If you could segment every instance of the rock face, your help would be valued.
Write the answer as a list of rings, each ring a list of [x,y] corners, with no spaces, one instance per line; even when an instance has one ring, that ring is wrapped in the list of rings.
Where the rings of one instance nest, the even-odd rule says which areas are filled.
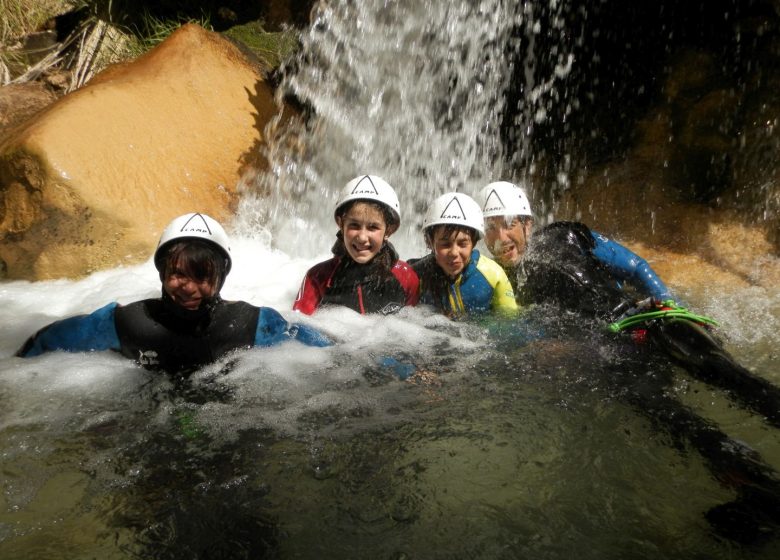
[[[161,230],[174,217],[189,211],[202,211],[222,221],[231,216],[237,199],[236,186],[242,174],[253,164],[264,126],[277,112],[272,92],[259,73],[230,42],[195,25],[185,25],[154,50],[128,64],[109,68],[86,86],[62,98],[19,127],[0,144],[0,262],[7,279],[42,279],[80,276],[102,268],[143,261],[150,256]]]
[[[562,196],[555,217],[582,220],[602,232],[622,241],[648,259],[659,274],[673,285],[715,284],[740,288],[755,286],[775,289],[780,277],[780,186],[780,166],[777,159],[780,141],[774,132],[780,100],[776,92],[780,81],[771,75],[750,81],[752,89],[738,95],[725,84],[714,56],[694,51],[680,53],[665,84],[663,99],[636,124],[634,139],[624,158],[595,166],[581,182]]]

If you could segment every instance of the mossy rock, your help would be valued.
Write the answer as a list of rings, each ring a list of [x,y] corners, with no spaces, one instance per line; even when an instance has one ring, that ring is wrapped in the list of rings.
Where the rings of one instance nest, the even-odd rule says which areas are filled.
[[[279,67],[283,62],[295,53],[299,45],[297,32],[292,30],[277,32],[266,32],[259,21],[249,22],[249,23],[232,27],[222,34],[246,49],[258,59],[264,70],[269,71]]]

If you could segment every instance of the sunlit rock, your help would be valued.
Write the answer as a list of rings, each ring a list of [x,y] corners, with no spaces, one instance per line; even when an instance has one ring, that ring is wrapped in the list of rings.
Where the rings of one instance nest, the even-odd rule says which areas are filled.
[[[99,269],[142,261],[150,256],[161,230],[173,217],[189,211],[203,211],[223,221],[231,215],[236,201],[236,186],[243,172],[254,163],[265,124],[276,112],[272,92],[257,69],[228,41],[195,25],[186,25],[155,49],[127,65],[110,67],[81,89],[67,95],[15,130],[0,146],[0,255],[8,278],[33,279],[80,276]]]
[[[4,131],[10,131],[16,126],[20,124],[51,103],[56,99],[56,95],[46,85],[36,82],[6,85],[0,88],[0,142]]]

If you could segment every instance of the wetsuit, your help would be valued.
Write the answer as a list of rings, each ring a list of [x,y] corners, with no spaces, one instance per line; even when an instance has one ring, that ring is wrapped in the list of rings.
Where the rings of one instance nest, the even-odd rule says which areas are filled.
[[[495,261],[481,255],[478,250],[473,250],[469,262],[461,273],[453,280],[447,277],[435,261],[434,255],[430,254],[414,262],[413,267],[420,277],[421,303],[433,305],[451,317],[462,317],[469,314],[492,311],[513,316],[517,311],[517,305],[512,287],[503,269]]]
[[[87,315],[76,316],[55,322],[39,331],[26,342],[16,355],[22,357],[33,357],[49,351],[62,350],[72,352],[114,350],[150,369],[160,369],[172,372],[191,370],[216,360],[233,350],[255,346],[269,346],[288,340],[296,340],[311,346],[328,346],[330,341],[313,328],[300,324],[289,324],[274,308],[258,307],[242,301],[225,301],[218,297],[195,311],[183,309],[165,296],[163,298],[143,300],[123,306],[112,303]]]
[[[399,259],[397,254],[391,244],[385,243],[379,254],[366,264],[357,263],[347,255],[338,255],[311,268],[307,273],[292,308],[310,315],[321,306],[332,305],[346,306],[362,314],[371,313],[391,314],[396,312],[406,305],[416,305],[420,288],[417,275],[407,263]],[[385,262],[394,263],[388,272]]]
[[[618,243],[592,231],[584,224],[573,222],[556,222],[536,231],[531,238],[528,249],[518,267],[509,273],[510,278],[517,290],[519,300],[524,303],[554,302],[565,307],[598,314],[602,314],[614,309],[627,299],[639,299],[650,296],[659,301],[673,299],[672,294],[646,261]],[[632,298],[629,289],[634,289],[639,297]]]
[[[520,299],[528,303],[548,303],[612,322],[635,305],[629,294],[617,281],[614,263],[618,262],[624,273],[618,277],[632,279],[641,296],[651,296],[656,299],[670,299],[668,290],[643,260],[624,248],[592,232],[581,223],[557,222],[536,232],[521,262]],[[743,367],[726,351],[714,331],[690,317],[671,316],[665,319],[649,320],[638,327],[632,340],[648,340],[689,372],[705,382],[726,389],[732,399],[760,414],[771,424],[780,427],[780,390],[767,380]],[[605,253],[611,257],[609,261],[598,257]]]

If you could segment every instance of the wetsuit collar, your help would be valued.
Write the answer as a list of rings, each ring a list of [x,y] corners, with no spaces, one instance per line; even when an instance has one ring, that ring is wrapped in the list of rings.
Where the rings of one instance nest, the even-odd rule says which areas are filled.
[[[163,309],[170,322],[174,324],[177,330],[186,331],[193,331],[201,328],[205,328],[210,322],[212,314],[217,305],[221,302],[221,298],[218,293],[211,297],[204,299],[198,309],[193,310],[187,309],[175,303],[168,293],[163,288],[162,295]]]

